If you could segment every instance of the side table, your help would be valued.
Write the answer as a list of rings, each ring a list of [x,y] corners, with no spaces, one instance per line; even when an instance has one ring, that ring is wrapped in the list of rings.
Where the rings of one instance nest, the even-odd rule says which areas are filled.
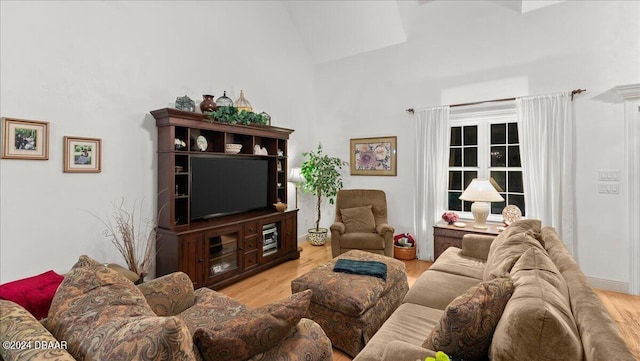
[[[504,224],[493,222],[487,222],[488,229],[479,229],[473,228],[473,222],[468,222],[466,227],[458,227],[448,224],[443,221],[441,221],[433,226],[434,232],[434,261],[449,247],[455,247],[462,248],[462,238],[465,234],[472,233],[470,234],[492,235],[497,236],[499,233],[497,227],[501,226]]]

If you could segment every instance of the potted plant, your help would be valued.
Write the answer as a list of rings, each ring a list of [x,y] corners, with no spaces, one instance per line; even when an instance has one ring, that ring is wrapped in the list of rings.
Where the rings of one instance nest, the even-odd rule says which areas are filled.
[[[308,229],[308,239],[311,244],[316,245],[323,245],[326,241],[328,230],[327,228],[320,228],[321,212],[321,206],[323,198],[327,198],[331,204],[334,204],[334,199],[338,192],[343,186],[341,175],[339,171],[348,164],[337,157],[331,157],[322,153],[322,145],[319,144],[316,152],[311,151],[303,153],[303,156],[309,158],[301,164],[301,172],[306,181],[303,186],[303,190],[316,196],[317,201],[316,206],[317,218],[315,224],[315,228]]]

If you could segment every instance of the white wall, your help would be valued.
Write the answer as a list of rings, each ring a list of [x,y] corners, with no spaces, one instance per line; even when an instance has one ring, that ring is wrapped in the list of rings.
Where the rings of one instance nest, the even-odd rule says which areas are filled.
[[[637,82],[640,77],[640,3],[627,1],[565,2],[522,14],[491,2],[438,1],[420,5],[414,2],[399,2],[407,33],[407,43],[316,66],[316,111],[318,125],[317,135],[329,152],[348,159],[349,138],[396,135],[398,139],[398,177],[375,177],[347,176],[344,184],[350,188],[379,188],[388,192],[389,220],[398,232],[413,231],[413,212],[414,118],[403,111],[409,107],[432,106],[565,91],[586,87],[588,92],[577,96],[574,103],[577,122],[577,159],[576,172],[578,260],[587,276],[624,284],[629,280],[629,242],[627,222],[639,222],[626,217],[628,186],[623,181],[618,195],[597,194],[598,169],[619,169],[623,178],[626,171],[624,148],[624,127],[623,106],[609,101],[608,92],[613,86]],[[330,218],[335,209],[325,207],[326,217]]]
[[[0,6],[0,79],[1,116],[50,122],[50,156],[49,161],[0,160],[0,283],[40,273],[50,269],[65,273],[83,253],[105,262],[121,262],[121,256],[101,234],[103,227],[91,213],[107,217],[112,203],[123,197],[129,201],[144,199],[151,216],[155,211],[156,177],[156,126],[148,111],[164,107],[186,94],[199,103],[202,94],[222,95],[224,89],[234,100],[242,88],[256,111],[266,111],[272,115],[274,125],[296,129],[291,138],[291,154],[297,153],[298,145],[312,136],[313,108],[313,66],[306,49],[281,2],[200,2],[143,1],[139,2],[11,2],[1,1]],[[65,135],[103,138],[102,174],[68,174],[62,172],[63,139]],[[291,162],[299,162],[299,156],[294,155]]]
[[[588,92],[576,97],[577,134],[578,258],[588,277],[627,283],[629,242],[625,222],[638,222],[626,218],[628,184],[621,183],[620,195],[597,195],[597,169],[619,169],[625,178],[623,106],[609,101],[608,91],[615,85],[637,83],[640,79],[640,3],[627,1],[565,2],[522,14],[493,2],[399,1],[407,43],[314,66],[284,6],[280,1],[204,2],[133,1],[123,2],[0,2],[0,7],[0,112],[1,116],[51,121],[50,157],[48,161],[0,160],[0,283],[53,269],[64,273],[83,252],[106,262],[120,262],[120,257],[101,235],[102,226],[89,212],[106,216],[112,201],[142,199],[155,210],[156,174],[156,128],[149,111],[164,107],[185,93],[199,102],[201,94],[229,92],[234,99],[242,88],[256,110],[270,112],[274,124],[295,129],[290,142],[290,167],[302,163],[301,152],[314,149],[321,140],[327,152],[348,159],[349,138],[394,135],[398,137],[398,177],[345,177],[346,188],[381,188],[389,193],[390,222],[401,232],[412,231],[414,120],[403,109],[587,88]],[[62,137],[66,135],[103,138],[103,171],[99,174],[62,174]],[[311,195],[300,194],[299,233],[303,233],[314,221],[314,204]],[[331,225],[334,207],[324,207],[323,226]],[[293,204],[294,194],[290,186],[289,199]]]

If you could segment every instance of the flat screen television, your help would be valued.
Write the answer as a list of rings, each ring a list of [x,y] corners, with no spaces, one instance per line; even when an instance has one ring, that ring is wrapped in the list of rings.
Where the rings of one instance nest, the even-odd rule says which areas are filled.
[[[218,157],[191,157],[190,220],[210,218],[218,216],[263,208],[267,208],[268,178],[268,161],[264,159]]]

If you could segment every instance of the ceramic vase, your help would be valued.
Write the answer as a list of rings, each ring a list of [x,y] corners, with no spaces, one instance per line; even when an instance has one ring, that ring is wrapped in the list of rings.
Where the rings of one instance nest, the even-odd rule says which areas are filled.
[[[209,113],[215,111],[217,108],[216,104],[214,101],[214,96],[212,95],[203,95],[203,100],[200,104],[200,108],[203,114]]]

